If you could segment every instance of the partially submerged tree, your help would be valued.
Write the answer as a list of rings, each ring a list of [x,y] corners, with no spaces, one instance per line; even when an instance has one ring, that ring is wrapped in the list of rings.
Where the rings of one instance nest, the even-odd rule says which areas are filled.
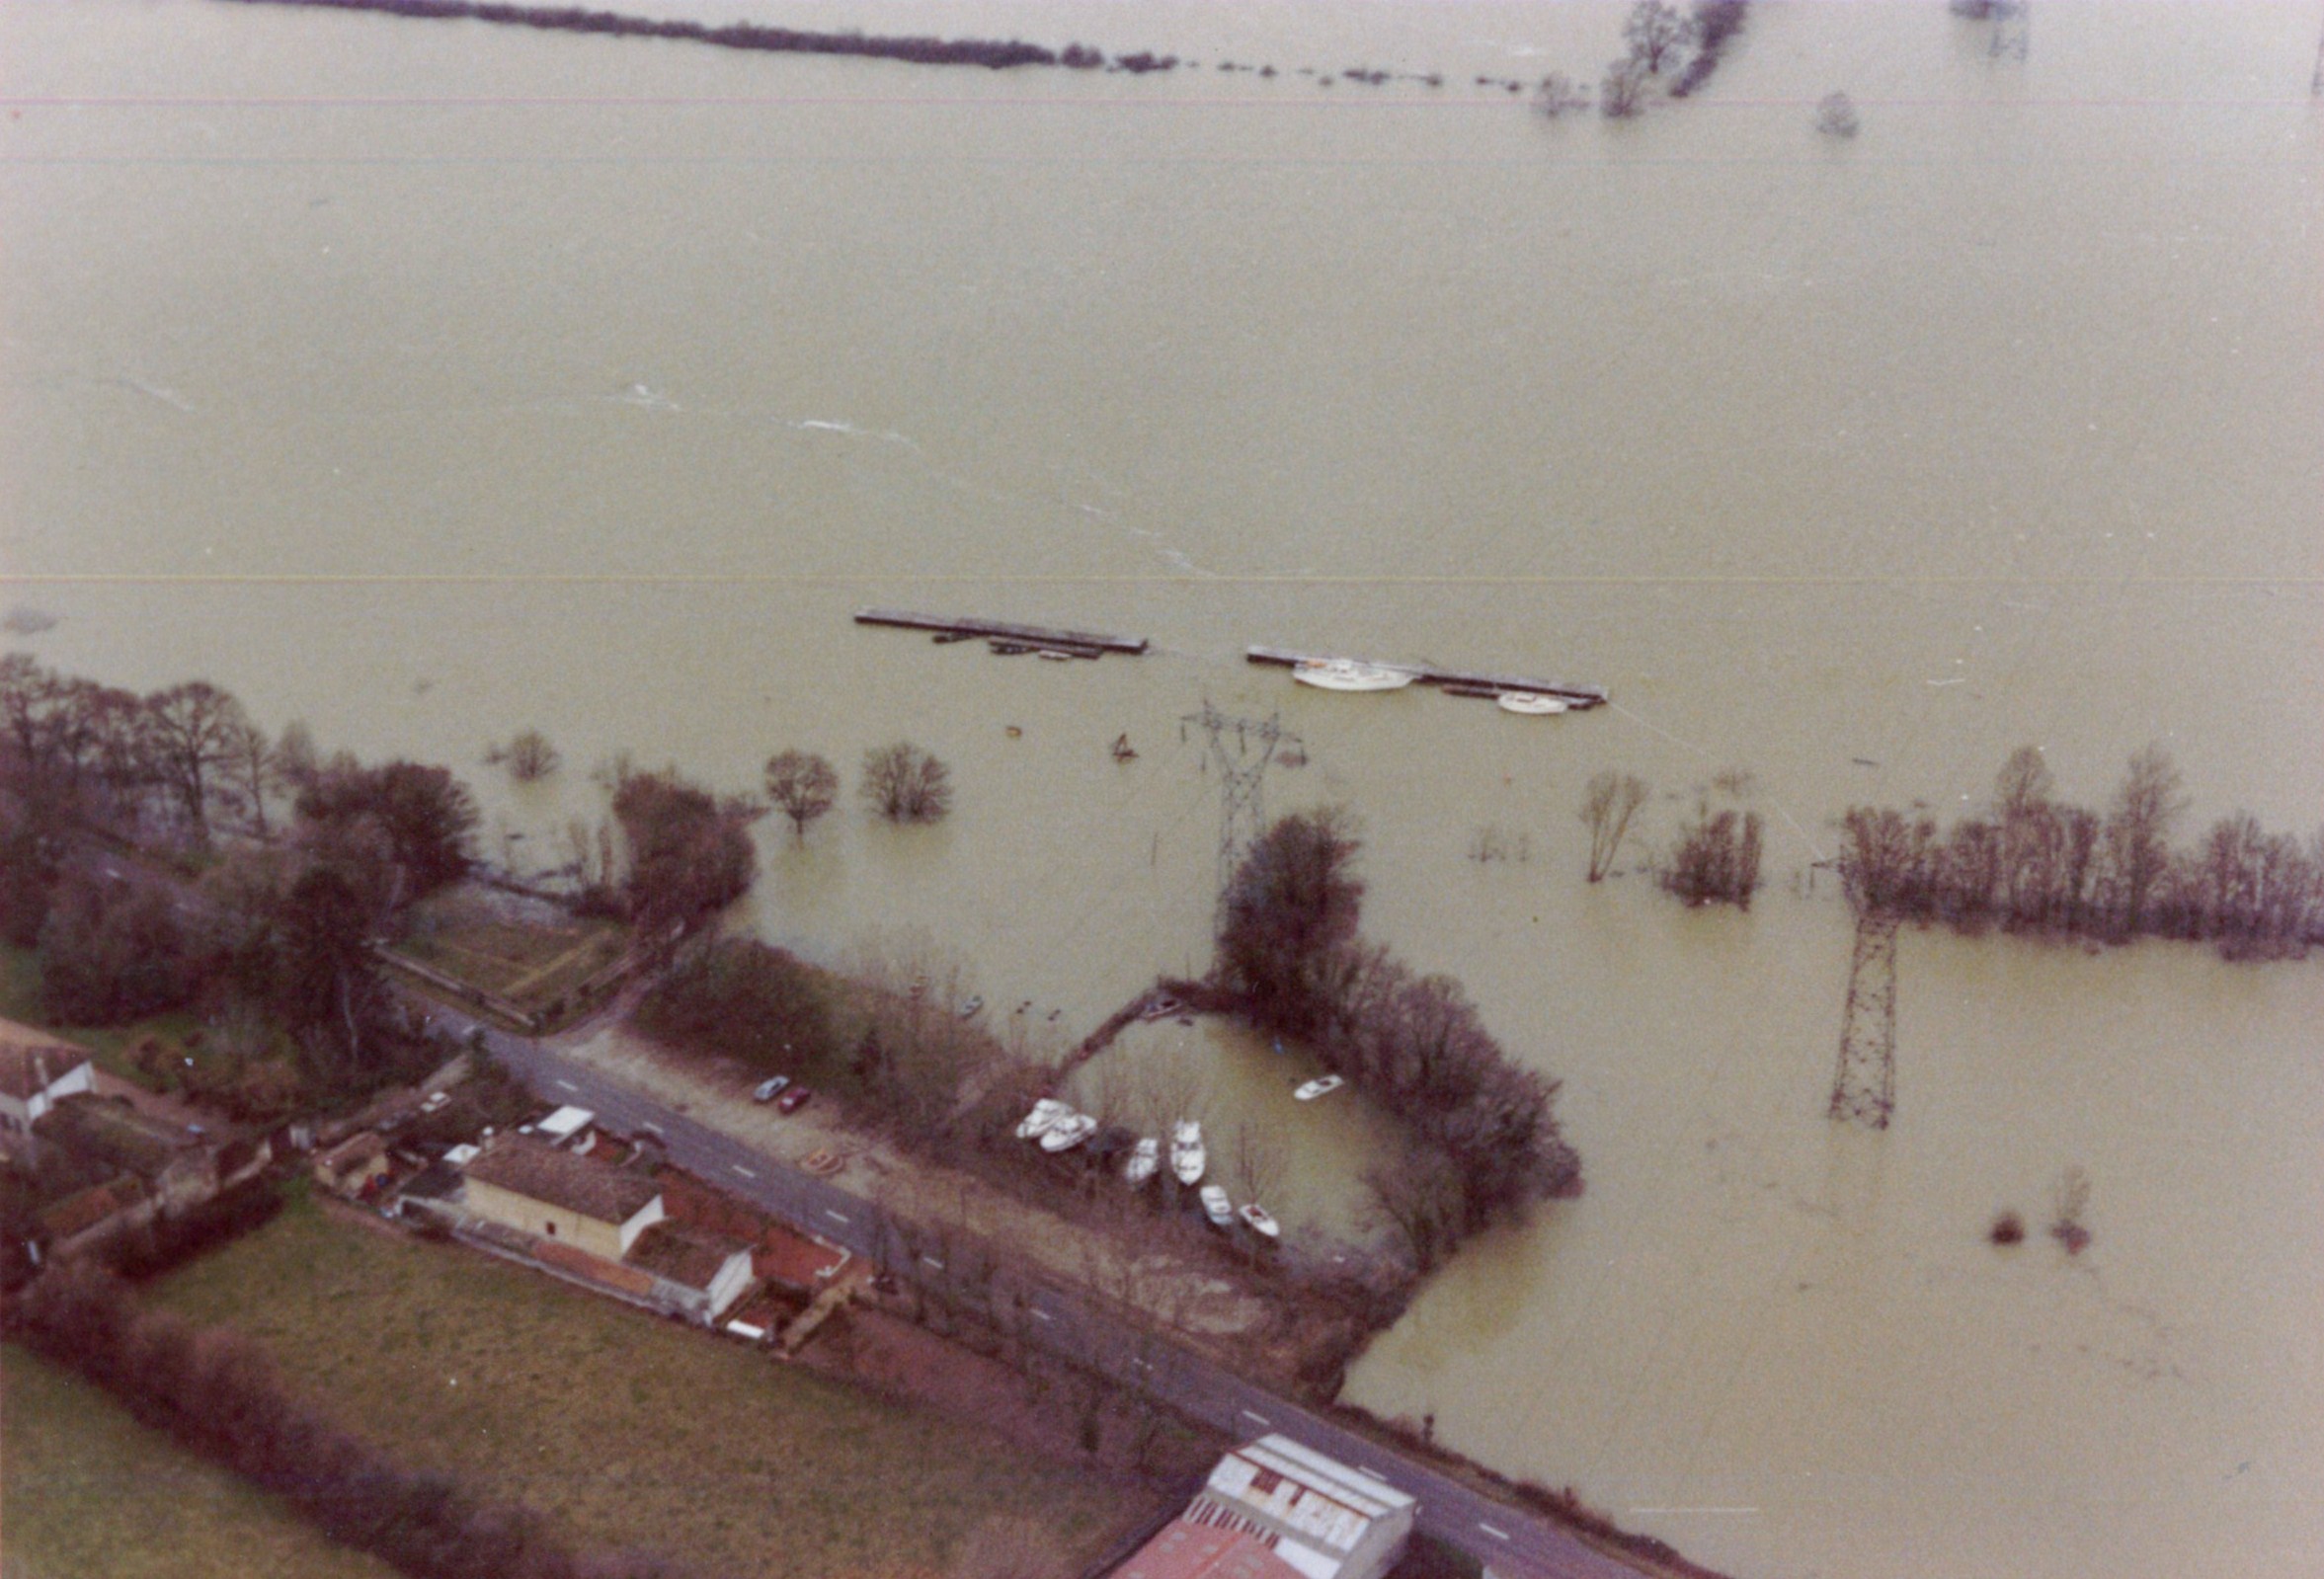
[[[944,763],[920,747],[907,743],[899,743],[865,752],[861,793],[880,816],[896,823],[933,822],[942,818],[950,809],[952,794],[949,771]]]
[[[176,685],[147,697],[144,706],[151,764],[156,776],[172,795],[198,843],[206,846],[209,839],[209,798],[213,779],[233,761],[237,741],[249,723],[238,701],[216,686],[198,680]]]
[[[1638,0],[1624,23],[1624,38],[1631,50],[1630,58],[1638,62],[1647,75],[1657,75],[1696,35],[1695,23],[1663,0]]]
[[[757,870],[757,853],[747,829],[764,809],[744,797],[719,798],[671,770],[639,773],[624,766],[613,795],[613,811],[628,843],[630,865],[621,896],[630,919],[651,939],[690,929],[747,893]]]
[[[833,810],[840,787],[839,775],[831,763],[819,754],[788,749],[768,759],[763,774],[767,793],[774,806],[793,823],[795,841],[802,843],[808,825]]]
[[[1612,867],[1633,817],[1648,797],[1647,785],[1636,775],[1619,775],[1611,769],[1595,774],[1587,786],[1578,816],[1589,830],[1591,842],[1587,880],[1592,884],[1602,881]]]
[[[470,864],[471,837],[479,816],[472,794],[446,769],[398,759],[372,768],[339,764],[320,770],[295,803],[298,815],[309,824],[346,826],[362,823],[378,829],[406,882],[402,900],[418,899],[465,875]]]
[[[1762,828],[1758,812],[1727,808],[1713,809],[1707,802],[1699,802],[1694,820],[1684,826],[1659,875],[1663,888],[1692,906],[1723,902],[1747,910],[1760,880]]]
[[[521,783],[533,783],[556,771],[561,761],[560,753],[538,729],[526,729],[513,738],[502,756],[512,778]]]
[[[1354,939],[1364,887],[1352,870],[1359,844],[1348,814],[1338,807],[1282,818],[1259,837],[1237,870],[1224,897],[1219,941],[1219,971],[1225,985],[1244,996],[1259,1023],[1288,1034],[1307,1035],[1320,1027],[1328,1003],[1327,984],[1333,955]]]

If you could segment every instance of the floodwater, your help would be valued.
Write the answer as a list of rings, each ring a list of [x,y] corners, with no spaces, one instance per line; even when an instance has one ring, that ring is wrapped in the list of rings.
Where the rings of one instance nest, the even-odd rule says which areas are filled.
[[[2277,1576],[2324,1549],[2324,1069],[2318,966],[2231,967],[2182,948],[2083,951],[1907,933],[1900,944],[1895,1127],[1876,1137],[1825,1122],[1851,934],[1829,888],[1803,878],[1851,801],[1973,806],[2010,748],[2043,745],[2065,795],[2101,804],[2129,752],[2159,740],[2187,772],[2195,824],[2243,805],[2275,828],[2313,829],[2324,770],[2318,627],[2324,304],[2312,6],[2037,4],[2022,64],[1937,4],[1764,5],[1706,96],[1626,125],[1543,121],[1473,75],[1593,74],[1618,49],[1615,8],[1451,5],[883,5],[877,25],[1273,61],[1285,74],[994,75],[164,0],[0,6],[0,561],[6,600],[61,621],[19,641],[60,668],[142,688],[202,674],[333,746],[453,761],[487,800],[493,854],[553,866],[570,818],[598,815],[587,768],[619,749],[744,790],[771,751],[921,741],[953,764],[960,809],[937,829],[891,830],[846,807],[795,851],[770,825],[752,925],[826,956],[874,933],[939,939],[989,998],[1062,1034],[1205,956],[1223,803],[1197,708],[1283,722],[1309,760],[1264,774],[1267,809],[1344,801],[1365,825],[1368,933],[1464,982],[1512,1051],[1557,1074],[1589,1193],[1465,1251],[1355,1372],[1349,1395],[1742,1575]],[[1602,767],[1647,777],[1646,845],[1726,766],[1748,768],[1771,830],[1770,887],[1749,915],[1686,913],[1635,876],[1588,888],[1574,803]],[[1617,707],[1541,721],[1431,693],[1325,696],[1240,662],[1247,641],[1601,681]],[[867,601],[1150,634],[1151,657],[1057,665],[850,626]],[[478,763],[486,744],[532,725],[563,750],[564,773],[521,794]],[[2095,1243],[2070,1261],[2038,1230],[2065,1169],[2086,1171]],[[1320,84],[1298,66],[1443,71],[1446,86]],[[1853,142],[1817,138],[1810,107],[1842,87],[1864,116]],[[1529,860],[1471,861],[1484,829],[1526,838]],[[1981,1238],[2005,1207],[2037,1225],[2013,1251]],[[827,3],[783,20],[873,17]]]

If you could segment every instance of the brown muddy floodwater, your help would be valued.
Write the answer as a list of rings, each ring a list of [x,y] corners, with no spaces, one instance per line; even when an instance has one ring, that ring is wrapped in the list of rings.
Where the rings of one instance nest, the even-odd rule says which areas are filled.
[[[795,852],[768,827],[753,925],[824,958],[881,931],[940,939],[994,1003],[1078,1032],[1162,971],[1203,963],[1220,828],[1219,776],[1180,720],[1205,700],[1296,730],[1310,761],[1265,777],[1268,808],[1344,801],[1366,828],[1367,931],[1423,968],[1458,974],[1512,1051],[1558,1075],[1588,1195],[1465,1251],[1356,1370],[1349,1395],[1750,1578],[2295,1576],[2324,1548],[2324,966],[2235,967],[2168,946],[2100,952],[1908,933],[1900,942],[1896,1125],[1878,1137],[1825,1122],[1851,934],[1829,885],[1804,880],[1852,801],[1973,806],[2010,748],[2043,745],[2064,795],[2101,805],[2131,750],[2163,742],[2197,797],[2187,832],[2240,805],[2295,831],[2318,823],[2324,284],[2312,5],[2036,5],[2022,64],[1937,3],[1763,4],[1706,95],[1627,124],[1542,120],[1474,75],[1594,74],[1618,49],[1619,10],[1591,5],[815,5],[779,19],[1177,50],[1206,68],[1153,77],[934,70],[171,0],[0,6],[1,599],[61,621],[10,639],[60,668],[142,688],[202,674],[331,745],[451,761],[479,786],[495,857],[554,866],[569,819],[600,815],[587,767],[620,748],[743,790],[771,751],[921,741],[954,764],[960,810],[935,829],[881,829],[848,806]],[[1600,768],[1646,776],[1645,844],[1665,842],[1696,784],[1743,766],[1771,828],[1770,887],[1749,915],[1686,913],[1634,875],[1589,889],[1574,803]],[[1240,662],[1251,641],[1594,679],[1617,707],[1530,720],[1438,694],[1323,695]],[[1151,634],[1149,658],[1053,665],[850,626],[865,601]],[[1317,1194],[1362,1138],[1321,1107],[1275,1117]],[[2094,1244],[2070,1261],[2038,1229],[2064,1169],[2087,1172]],[[527,725],[562,749],[560,777],[518,792],[479,755]],[[1442,71],[1446,86],[1321,84],[1299,66]],[[1817,138],[1811,107],[1834,88],[1855,97],[1862,135]],[[1982,1237],[2004,1207],[2038,1225],[2006,1252]],[[1469,860],[1489,828],[1530,858]]]

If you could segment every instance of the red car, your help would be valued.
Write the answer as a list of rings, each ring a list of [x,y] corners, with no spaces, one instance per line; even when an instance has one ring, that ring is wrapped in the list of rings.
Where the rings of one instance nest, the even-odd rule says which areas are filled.
[[[801,1084],[792,1084],[780,1096],[775,1105],[778,1113],[787,1114],[794,1112],[810,1100],[812,1094],[809,1088]]]

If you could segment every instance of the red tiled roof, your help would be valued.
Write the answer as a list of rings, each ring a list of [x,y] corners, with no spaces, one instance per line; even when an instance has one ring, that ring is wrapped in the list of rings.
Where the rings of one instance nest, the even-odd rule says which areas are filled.
[[[507,1135],[494,1140],[488,1148],[465,1164],[467,1177],[616,1226],[627,1222],[662,1194],[659,1184],[638,1174],[619,1171],[525,1136]]]
[[[731,1258],[751,1248],[739,1240],[664,1221],[655,1224],[640,1234],[623,1259],[629,1265],[690,1290],[706,1291]]]
[[[363,1131],[344,1141],[314,1158],[317,1165],[335,1174],[383,1154],[386,1149],[386,1142],[375,1132]]]
[[[814,1289],[848,1258],[845,1251],[771,1224],[761,1237],[754,1252],[754,1274],[798,1289]]]
[[[1200,1525],[1181,1519],[1166,1526],[1115,1572],[1111,1579],[1303,1579],[1299,1572],[1274,1554],[1264,1541],[1242,1531]]]

